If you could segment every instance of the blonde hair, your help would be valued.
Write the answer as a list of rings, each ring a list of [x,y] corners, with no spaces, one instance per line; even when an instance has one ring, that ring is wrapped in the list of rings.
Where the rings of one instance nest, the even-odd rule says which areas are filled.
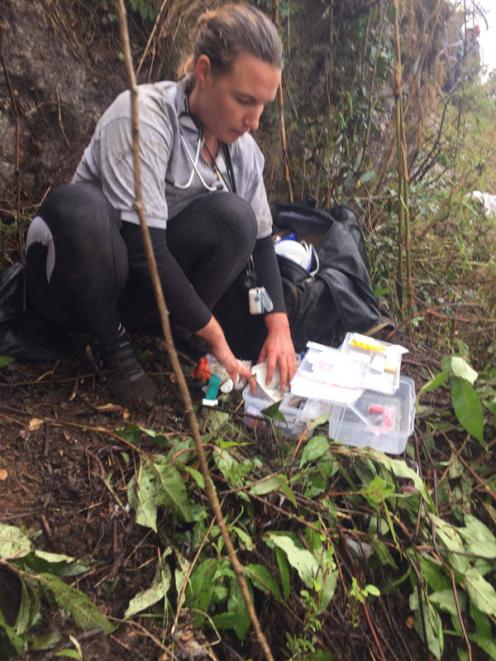
[[[224,73],[230,70],[234,60],[240,53],[245,52],[265,62],[276,66],[282,69],[283,63],[282,44],[275,26],[263,12],[251,5],[230,3],[214,10],[207,10],[200,15],[195,26],[193,41],[194,45],[193,52],[188,55],[179,66],[178,73],[179,77],[191,74],[195,63],[202,54],[209,57],[214,73]]]

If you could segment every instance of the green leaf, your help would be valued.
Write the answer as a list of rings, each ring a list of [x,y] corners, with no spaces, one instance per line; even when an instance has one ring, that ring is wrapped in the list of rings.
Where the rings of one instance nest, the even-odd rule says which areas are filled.
[[[365,457],[368,456],[381,465],[388,469],[398,478],[403,478],[410,479],[419,493],[430,507],[433,512],[434,504],[428,492],[425,484],[415,471],[408,467],[404,460],[398,459],[393,459],[382,453],[371,449],[365,449],[358,452],[355,449],[355,454],[360,454]],[[342,448],[339,452],[343,453]]]
[[[369,170],[365,172],[359,177],[359,181],[361,184],[365,184],[371,182],[376,176],[376,174],[374,170]]]
[[[489,559],[496,558],[496,538],[489,528],[475,517],[468,514],[465,517],[465,527],[458,529],[466,543],[467,550],[471,553]]]
[[[186,589],[191,567],[191,563],[176,547],[175,552],[176,559],[177,561],[174,573],[174,583],[177,594],[182,594],[182,597],[177,607],[181,609],[184,599],[184,590]]]
[[[322,588],[318,594],[316,613],[319,614],[323,613],[328,607],[334,595],[337,586],[338,570],[334,570],[328,571],[323,580]]]
[[[378,507],[389,497],[395,495],[395,489],[393,485],[379,476],[375,476],[374,478],[361,493],[372,506]]]
[[[140,525],[150,528],[156,532],[157,503],[156,494],[156,476],[152,471],[149,462],[141,462],[137,475],[130,480],[128,487],[128,499],[130,507],[135,510],[136,516],[136,522]]]
[[[217,448],[213,455],[213,459],[226,481],[233,487],[240,487],[244,485],[244,479],[245,475],[248,471],[246,467],[234,458],[227,450],[221,448]]]
[[[32,547],[30,540],[20,529],[14,526],[0,523],[0,558],[5,559],[12,559],[24,557],[31,551]]]
[[[16,633],[20,635],[24,635],[32,625],[36,623],[40,616],[40,602],[39,587],[37,583],[29,583],[21,578],[21,600],[15,624]]]
[[[317,576],[319,569],[319,564],[315,557],[307,550],[298,547],[291,537],[277,533],[268,533],[265,538],[270,544],[279,548],[285,552],[288,562],[298,573],[303,583],[310,588],[314,588],[314,581]]]
[[[166,550],[158,562],[155,576],[151,585],[149,588],[135,595],[130,601],[124,617],[126,619],[150,607],[165,597],[171,585],[171,572],[169,566],[164,559],[172,552],[170,548]]]
[[[10,643],[13,647],[18,655],[27,649],[27,640],[22,637],[15,632],[14,628],[8,625],[3,614],[0,609],[0,629],[3,629]]]
[[[443,590],[437,591],[429,595],[429,601],[439,608],[439,609],[449,613],[453,616],[458,617],[458,613],[454,596],[453,589],[447,589]],[[466,595],[462,592],[457,591],[457,597],[461,612],[466,611]]]
[[[474,642],[487,654],[489,659],[496,660],[496,643],[494,639],[490,637],[486,637],[476,634],[470,634],[469,639]]]
[[[492,626],[490,621],[486,614],[482,613],[480,610],[475,607],[473,603],[469,603],[469,613],[475,624],[476,634],[485,637],[491,637],[492,630]]]
[[[187,495],[185,484],[179,472],[170,462],[166,457],[154,463],[159,476],[158,499],[159,504],[169,504],[181,516],[184,521],[191,522],[192,518],[191,507]],[[163,492],[164,502],[162,503],[160,490]]]
[[[140,441],[142,436],[145,435],[153,439],[154,439],[156,445],[162,446],[163,445],[168,445],[175,440],[173,439],[168,440],[164,437],[162,432],[158,432],[140,425],[131,424],[126,426],[125,428],[119,429],[117,433],[125,440],[135,445]]]
[[[49,588],[53,594],[58,605],[70,612],[77,625],[86,630],[92,629],[96,628],[107,634],[112,633],[116,628],[88,597],[87,595],[65,583],[57,577],[48,573],[43,573],[35,578],[43,585]]]
[[[181,468],[190,475],[194,480],[196,484],[201,490],[205,490],[205,481],[202,473],[194,468],[185,465]]]
[[[234,629],[237,625],[237,619],[238,617],[236,613],[228,612],[225,612],[214,615],[212,619],[215,626],[218,630]]]
[[[315,461],[324,455],[329,450],[330,444],[329,440],[324,435],[319,435],[310,439],[305,446],[303,450],[300,462],[300,468],[301,468],[310,462]]]
[[[75,558],[67,555],[55,553],[48,552],[39,550],[35,550],[34,555],[46,561],[47,563],[52,564],[65,563],[70,564],[75,562]]]
[[[307,426],[306,424],[308,430],[313,430],[322,425],[323,425],[328,422],[329,418],[329,413],[325,413],[320,415],[316,418],[307,423]]]
[[[444,647],[444,639],[441,619],[437,609],[432,606],[429,601],[422,596],[422,600],[424,619],[422,620],[418,595],[418,591],[416,589],[410,596],[409,604],[414,614],[415,627],[418,633],[436,659],[440,660],[442,656]],[[425,624],[425,634],[427,639],[424,638],[424,630],[423,621]]]
[[[261,414],[275,421],[285,423],[286,421],[285,416],[279,411],[282,401],[275,402],[275,403],[261,410]]]
[[[80,652],[76,650],[68,648],[56,652],[54,656],[56,657],[60,657],[69,658],[80,660],[82,659]]]
[[[43,651],[47,650],[52,649],[62,641],[62,635],[59,630],[55,629],[47,632],[38,636],[31,637],[30,648],[35,651]]]
[[[434,591],[442,591],[450,589],[450,582],[443,572],[442,566],[434,561],[426,555],[420,555],[418,559],[420,564],[420,572],[430,588]]]
[[[130,506],[136,511],[136,520],[138,524],[148,527],[156,532],[157,506],[162,505],[168,505],[178,512],[185,521],[190,522],[192,518],[191,507],[187,497],[186,487],[179,473],[167,457],[157,457],[155,464],[147,459],[142,459],[138,473],[134,479],[130,481],[128,488],[128,498]]]
[[[7,356],[0,356],[0,369],[9,365],[9,364],[13,363],[15,359],[13,357]]]
[[[430,515],[431,520],[435,525],[435,529],[436,533],[448,551],[450,551],[449,556],[450,563],[455,570],[462,574],[468,569],[470,562],[469,558],[464,555],[466,551],[465,547],[458,529],[437,516]]]
[[[230,419],[230,415],[226,412],[214,410],[208,410],[207,415],[207,420],[208,428],[210,432],[219,432]]]
[[[249,493],[255,495],[259,495],[259,496],[268,494],[278,490],[282,486],[287,483],[287,478],[283,475],[276,475],[261,480],[255,483],[251,488]]]
[[[275,551],[276,561],[278,568],[279,574],[281,581],[282,591],[284,599],[288,600],[290,593],[290,585],[291,581],[289,564],[285,552],[281,549],[277,547],[273,550]]]
[[[252,551],[253,549],[253,542],[251,537],[244,530],[237,526],[233,526],[233,530],[235,531],[238,536],[240,540],[244,545],[248,551]]]
[[[462,576],[463,584],[474,606],[481,612],[491,616],[496,616],[496,593],[493,587],[477,570],[471,568]]]
[[[391,567],[396,570],[399,569],[390,551],[386,545],[378,539],[374,539],[372,542],[372,547],[381,565],[387,565]],[[364,554],[361,546],[359,547],[362,558]]]
[[[305,656],[305,661],[334,661],[334,658],[330,651],[324,650],[317,650]]]
[[[200,624],[203,620],[203,613],[207,613],[209,605],[211,601],[214,589],[214,576],[218,567],[219,563],[216,559],[208,558],[199,565],[192,573],[187,590],[187,601],[189,606],[199,612],[194,615],[195,623]]]
[[[430,380],[423,385],[418,393],[425,393],[430,392],[442,386],[447,380],[449,376],[449,370],[443,370],[436,375]]]
[[[258,564],[250,564],[244,567],[244,574],[250,579],[255,586],[267,594],[268,593],[272,594],[278,602],[282,602],[282,597],[277,583],[271,574],[265,566]]]
[[[367,584],[363,590],[367,593],[365,594],[371,595],[377,597],[381,596],[381,593],[378,587],[372,584]]]
[[[484,444],[483,432],[484,430],[484,417],[481,403],[477,393],[469,382],[464,379],[457,377],[453,377],[451,384],[451,395],[453,407],[457,418],[464,429],[482,444]]]
[[[225,629],[232,628],[241,641],[250,627],[251,622],[236,578],[234,576],[230,582],[230,589],[228,603],[228,612],[218,614],[213,617],[213,622],[218,629]],[[248,589],[252,595],[250,583],[248,582]]]
[[[287,497],[288,499],[294,507],[297,507],[297,503],[295,494],[289,486],[289,485],[285,484],[280,487],[279,488],[279,493],[280,493]]]
[[[69,556],[36,550],[23,557],[23,568],[27,569],[37,574],[47,572],[55,575],[68,577],[77,575],[88,570],[88,566]]]
[[[228,610],[236,616],[233,628],[239,639],[242,640],[246,634],[250,626],[251,622],[237,579],[233,577],[230,583],[230,592],[228,602]],[[249,593],[253,601],[253,596],[250,583],[247,582]]]
[[[236,613],[224,612],[226,613],[219,613],[212,618],[215,627],[221,631],[224,629],[231,629],[235,630],[238,625],[238,614]]]
[[[141,428],[137,425],[129,425],[124,428],[118,429],[117,434],[122,438],[130,443],[137,445],[142,435]]]
[[[452,356],[450,366],[454,375],[469,382],[472,386],[478,377],[478,373],[462,358],[458,356]]]

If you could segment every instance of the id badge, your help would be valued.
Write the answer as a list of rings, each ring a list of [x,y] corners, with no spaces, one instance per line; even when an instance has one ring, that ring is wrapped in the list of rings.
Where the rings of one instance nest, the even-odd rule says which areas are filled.
[[[254,315],[258,315],[273,311],[273,303],[265,287],[253,287],[248,290],[249,308],[250,314]]]

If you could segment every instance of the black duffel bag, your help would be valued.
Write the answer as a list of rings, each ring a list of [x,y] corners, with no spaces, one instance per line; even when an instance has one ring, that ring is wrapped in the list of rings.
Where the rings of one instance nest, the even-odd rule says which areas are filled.
[[[275,233],[293,231],[299,238],[313,236],[318,244],[317,253],[320,265],[318,272],[313,277],[303,268],[291,260],[277,255],[282,278],[284,296],[294,345],[297,352],[304,351],[309,340],[329,345],[339,343],[346,331],[367,332],[381,320],[378,303],[373,293],[368,268],[368,259],[358,218],[352,210],[344,206],[337,206],[330,210],[317,209],[308,204],[275,204],[271,206]],[[225,294],[214,311],[224,330],[229,343],[236,356],[255,360],[265,338],[266,331],[262,316],[253,316],[248,313],[246,290],[241,276]]]
[[[340,339],[344,331],[368,332],[381,318],[377,299],[373,294],[369,271],[369,264],[361,229],[357,216],[351,209],[345,206],[337,206],[328,211],[315,208],[309,204],[274,204],[271,208],[276,232],[288,230],[295,232],[297,236],[320,235],[317,251],[319,262],[318,272],[312,277],[302,267],[283,257],[278,257],[283,282],[286,304],[296,351],[303,351],[308,340],[329,344]]]

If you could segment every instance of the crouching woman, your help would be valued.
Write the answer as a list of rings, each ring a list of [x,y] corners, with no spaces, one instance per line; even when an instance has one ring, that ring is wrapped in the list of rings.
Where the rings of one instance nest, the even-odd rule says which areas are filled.
[[[143,200],[162,286],[174,326],[202,338],[233,379],[248,375],[226,340],[225,332],[212,311],[250,262],[257,286],[265,288],[270,302],[264,310],[265,333],[257,357],[268,362],[269,374],[278,367],[283,387],[295,372],[295,357],[271,234],[272,222],[263,180],[263,156],[250,132],[256,130],[265,105],[274,99],[281,78],[282,45],[273,24],[260,10],[246,4],[229,4],[199,16],[192,41],[194,49],[182,68],[182,79],[138,86]],[[154,401],[157,389],[136,358],[128,331],[152,323],[157,316],[137,213],[134,209],[134,183],[129,92],[123,92],[104,113],[70,183],[50,194],[28,231],[26,265],[28,302],[53,326],[90,333],[105,366],[112,372],[107,385],[116,399],[126,403]]]

